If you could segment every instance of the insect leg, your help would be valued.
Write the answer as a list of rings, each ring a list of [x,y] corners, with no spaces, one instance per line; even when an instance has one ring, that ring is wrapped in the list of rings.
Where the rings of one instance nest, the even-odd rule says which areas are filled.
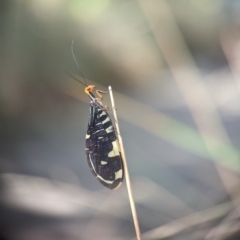
[[[113,110],[113,108],[109,108],[107,105],[103,106],[101,102],[101,101],[103,98],[102,94],[107,94],[109,91],[96,90],[96,92],[97,96],[99,97],[94,99],[96,103],[96,105],[100,107],[101,109],[105,111],[109,111]],[[115,109],[116,111],[116,108]]]
[[[103,98],[102,94],[107,94],[108,92],[109,91],[96,90],[96,93],[99,98],[99,100],[102,100]]]

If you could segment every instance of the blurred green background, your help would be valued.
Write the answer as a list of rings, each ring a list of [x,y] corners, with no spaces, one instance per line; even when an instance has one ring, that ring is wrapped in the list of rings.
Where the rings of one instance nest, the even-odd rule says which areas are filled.
[[[0,232],[2,239],[33,240],[44,240],[134,239],[135,235],[125,182],[117,191],[111,191],[101,186],[89,170],[85,154],[85,139],[89,110],[89,100],[84,91],[84,86],[71,79],[65,72],[70,72],[82,80],[71,53],[71,42],[75,39],[74,52],[88,84],[95,84],[97,89],[106,91],[108,86],[112,86],[128,163],[137,210],[143,239],[199,240],[206,239],[238,240],[240,236],[239,196],[240,174],[240,127],[240,37],[240,2],[236,0],[227,1],[167,0],[91,0],[51,0],[13,1],[1,0],[0,5],[0,190]],[[104,98],[104,104],[111,105],[107,94]]]

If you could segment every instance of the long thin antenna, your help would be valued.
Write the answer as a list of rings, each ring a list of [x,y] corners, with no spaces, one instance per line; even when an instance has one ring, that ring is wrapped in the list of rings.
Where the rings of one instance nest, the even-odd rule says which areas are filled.
[[[77,60],[74,54],[73,45],[74,45],[74,41],[73,39],[71,47],[72,55],[77,66],[80,73],[80,74],[84,80],[85,84],[88,85],[85,78],[84,77],[82,73]]]
[[[80,83],[85,86],[89,86],[79,80],[74,76],[72,74],[68,72],[66,72],[67,75],[72,78],[76,81]]]

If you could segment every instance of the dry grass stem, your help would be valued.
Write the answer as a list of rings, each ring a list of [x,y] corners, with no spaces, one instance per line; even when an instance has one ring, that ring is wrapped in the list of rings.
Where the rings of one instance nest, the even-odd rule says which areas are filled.
[[[116,129],[118,134],[117,134],[119,142],[121,154],[123,162],[125,175],[126,181],[126,185],[127,187],[130,204],[133,218],[135,228],[137,240],[141,240],[141,235],[138,220],[135,204],[132,191],[129,173],[126,158],[123,143],[118,122],[115,104],[111,86],[109,86],[109,90],[110,96],[113,112]]]

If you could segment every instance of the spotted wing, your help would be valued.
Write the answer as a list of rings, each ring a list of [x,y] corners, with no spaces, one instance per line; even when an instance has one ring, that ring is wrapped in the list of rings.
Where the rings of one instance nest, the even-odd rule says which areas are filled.
[[[86,152],[89,166],[93,174],[97,177],[101,184],[111,189],[115,189],[120,186],[123,180],[123,165],[118,143],[113,127],[112,122],[107,112],[98,107],[90,105],[90,111],[88,127],[86,137]]]

